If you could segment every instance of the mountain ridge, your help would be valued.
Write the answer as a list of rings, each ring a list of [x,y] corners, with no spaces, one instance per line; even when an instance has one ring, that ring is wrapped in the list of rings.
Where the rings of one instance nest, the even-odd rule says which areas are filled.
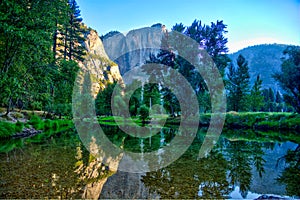
[[[275,92],[279,90],[282,94],[283,91],[278,83],[273,79],[272,75],[277,72],[281,71],[281,63],[282,63],[281,59],[284,55],[283,56],[283,51],[290,45],[284,44],[261,44],[247,47],[240,50],[234,53],[228,55],[236,67],[236,60],[239,55],[243,55],[248,63],[250,78],[251,87],[252,86],[258,74],[262,80],[262,88],[272,88]]]

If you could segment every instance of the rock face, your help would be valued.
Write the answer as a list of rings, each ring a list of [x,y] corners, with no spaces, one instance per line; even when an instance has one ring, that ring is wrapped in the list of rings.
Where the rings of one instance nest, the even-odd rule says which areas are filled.
[[[162,27],[147,27],[135,30],[132,30],[126,34],[126,36],[120,33],[114,35],[103,40],[104,47],[110,59],[111,59],[119,65],[120,71],[122,75],[128,71],[145,63],[149,58],[150,54],[157,54],[160,49],[161,45],[161,41],[163,34],[165,30],[164,26]]]
[[[89,73],[91,84],[91,92],[93,97],[95,98],[98,92],[105,87],[105,82],[123,81],[117,64],[110,60],[105,51],[102,42],[99,37],[96,31],[92,30],[86,35],[86,40],[84,44],[87,51],[86,59],[82,62],[79,62],[80,72],[77,80],[82,83],[83,83],[85,75]]]

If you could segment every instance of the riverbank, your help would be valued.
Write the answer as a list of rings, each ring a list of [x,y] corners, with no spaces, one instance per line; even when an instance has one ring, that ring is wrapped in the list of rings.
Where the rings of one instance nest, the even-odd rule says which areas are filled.
[[[300,115],[292,113],[256,112],[239,113],[235,112],[227,112],[225,121],[224,128],[232,130],[245,130],[249,129],[261,131],[289,131],[300,132]],[[56,131],[63,127],[68,128],[74,127],[72,120],[68,119],[54,119],[52,120],[48,119],[42,120],[42,112],[22,113],[13,112],[6,120],[0,118],[0,138],[4,139],[13,137],[34,135],[44,131],[52,130]],[[129,122],[120,117],[102,116],[98,118],[98,123],[105,125],[117,125],[115,118],[120,124]],[[166,126],[179,125],[180,123],[181,117],[172,118],[165,116],[162,117],[156,116],[155,120],[156,120],[158,124],[166,120]],[[203,127],[208,127],[210,123],[211,114],[200,114],[199,126]],[[143,125],[142,121],[138,118],[132,118],[132,123]]]
[[[13,120],[0,121],[0,139],[20,138],[21,137],[30,137],[38,134],[42,132],[48,132],[55,133],[60,131],[63,130],[74,127],[72,120],[62,119],[48,120],[50,119],[43,120],[40,116],[36,115],[32,115],[29,119],[24,118]]]
[[[287,130],[300,131],[300,114],[291,113],[273,112],[244,112],[240,113],[236,112],[227,112],[224,127],[230,129],[251,129],[264,131],[269,130],[274,130],[272,131],[281,130]],[[199,122],[200,126],[209,126],[211,117],[211,113],[207,114],[201,114]],[[180,117],[175,118],[168,118],[167,124],[180,124]]]

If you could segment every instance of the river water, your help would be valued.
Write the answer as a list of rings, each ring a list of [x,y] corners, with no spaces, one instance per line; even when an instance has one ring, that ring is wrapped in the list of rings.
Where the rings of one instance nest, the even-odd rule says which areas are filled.
[[[240,199],[244,198],[255,199],[262,195],[287,198],[299,198],[300,176],[300,147],[298,137],[293,137],[299,133],[258,132],[241,130],[224,130],[212,151],[205,157],[199,158],[199,150],[205,137],[206,129],[200,129],[192,144],[178,159],[167,166],[154,171],[139,173],[131,173],[111,170],[122,165],[122,154],[110,160],[110,165],[104,165],[102,161],[107,158],[103,155],[99,157],[89,152],[91,146],[85,147],[74,129],[56,134],[42,134],[30,138],[5,141],[0,141],[0,198],[89,198],[96,199],[101,198],[106,199],[110,198],[117,199],[165,199],[229,198]],[[107,136],[116,146],[121,148],[125,151],[144,153],[162,149],[170,144],[171,140],[180,133],[176,127],[163,129],[154,136],[142,139],[128,136],[115,126],[102,127]],[[142,160],[146,166],[153,164]],[[158,158],[154,162],[161,163],[162,159]],[[97,147],[98,152],[101,147]]]

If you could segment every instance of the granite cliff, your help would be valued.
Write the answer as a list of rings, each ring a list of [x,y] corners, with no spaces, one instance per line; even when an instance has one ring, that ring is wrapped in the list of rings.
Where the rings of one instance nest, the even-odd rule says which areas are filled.
[[[122,75],[128,71],[143,64],[149,59],[149,55],[158,53],[161,46],[161,41],[164,31],[164,26],[160,27],[147,27],[129,31],[126,36],[121,33],[115,32],[115,33],[103,38],[103,44],[106,51],[110,59],[111,59],[118,64],[120,68],[120,72]]]
[[[92,30],[86,34],[86,40],[84,44],[87,51],[87,54],[84,61],[78,63],[80,68],[79,75],[77,81],[83,83],[84,75],[89,74],[91,81],[91,92],[93,97],[95,97],[99,91],[105,87],[105,82],[123,81],[118,66],[115,62],[111,61],[105,51],[103,44],[98,35],[96,31]]]

